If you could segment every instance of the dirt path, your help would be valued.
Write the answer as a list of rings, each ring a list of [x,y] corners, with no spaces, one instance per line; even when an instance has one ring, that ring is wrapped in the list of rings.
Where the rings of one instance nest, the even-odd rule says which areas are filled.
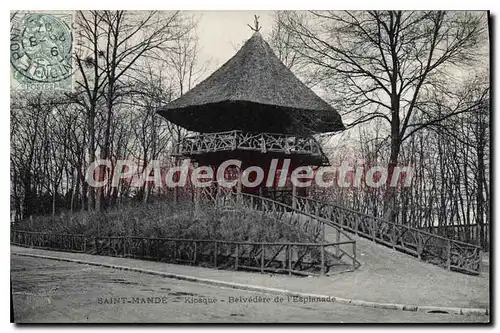
[[[82,323],[113,322],[167,322],[251,322],[255,323],[266,322],[345,322],[486,322],[486,317],[452,315],[365,308],[331,303],[304,303],[286,299],[282,302],[273,302],[276,296],[214,287],[143,274],[44,259],[14,256],[11,261],[11,275],[15,321],[19,323],[36,322],[78,322]],[[248,299],[260,300],[260,302],[241,303]],[[141,299],[147,302],[148,298],[158,303],[141,303]]]

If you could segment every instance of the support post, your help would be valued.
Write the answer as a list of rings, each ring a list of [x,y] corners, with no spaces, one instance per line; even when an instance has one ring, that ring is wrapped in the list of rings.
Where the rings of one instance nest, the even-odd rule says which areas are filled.
[[[341,230],[344,230],[344,226],[346,223],[343,212],[342,214],[341,212],[339,215],[338,213],[338,219],[340,226]],[[334,216],[333,207],[330,211],[330,219],[332,219],[333,214]],[[340,210],[337,211],[340,212]]]
[[[392,245],[392,249],[395,250],[396,242],[396,225],[392,225],[392,237],[391,241]]]
[[[241,201],[242,185],[242,181],[241,176],[242,176],[240,167],[235,168],[237,169],[237,198],[236,202],[237,208],[240,208],[241,206]]]
[[[325,223],[320,223],[322,224],[321,231],[321,242],[324,243],[326,242],[326,227]]]
[[[176,203],[177,205],[178,201],[178,188],[176,185],[174,188],[174,203]]]
[[[193,241],[194,247],[193,260],[193,264],[196,264],[197,256],[197,245],[196,241]]]
[[[451,241],[449,238],[447,241],[447,269],[450,270],[451,270]]]
[[[375,241],[376,231],[377,233],[378,222],[377,224],[376,220],[373,220],[371,231],[372,241]]]
[[[235,270],[238,270],[239,258],[239,243],[236,243],[236,250],[235,265]]]
[[[336,247],[336,253],[337,259],[340,255],[340,244],[339,246],[340,240],[340,230],[337,230],[336,239],[337,244]]]
[[[482,257],[482,253],[481,249],[477,249],[479,258],[479,267],[478,267],[480,275],[483,271],[483,266]]]
[[[126,247],[127,238],[125,235],[123,238],[123,257],[126,257],[127,255],[127,245]]]
[[[353,242],[352,248],[353,252],[353,259],[352,263],[353,267],[352,269],[354,270],[356,266],[356,242]]]
[[[296,186],[292,183],[292,208],[296,209],[297,207],[296,197],[297,195],[297,190]]]
[[[160,262],[160,239],[157,239],[157,261]]]
[[[265,252],[265,247],[263,243],[261,246],[261,273],[265,272],[264,271]]]
[[[321,253],[321,276],[324,276],[325,274],[325,247],[324,243],[321,243],[320,247]]]
[[[199,216],[200,214],[200,187],[196,186],[193,187],[194,195],[194,212],[195,216]]]
[[[217,259],[218,245],[217,241],[214,241],[214,267],[217,268]]]
[[[238,144],[237,143],[237,137],[238,133],[237,131],[233,131],[232,142],[232,150],[236,150]]]
[[[289,243],[287,246],[288,268],[289,275],[293,274],[292,273],[292,253],[291,246]]]

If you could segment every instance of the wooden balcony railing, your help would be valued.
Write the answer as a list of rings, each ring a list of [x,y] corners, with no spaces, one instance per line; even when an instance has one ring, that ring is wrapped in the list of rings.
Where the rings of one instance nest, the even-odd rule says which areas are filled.
[[[305,155],[317,158],[322,162],[322,165],[327,165],[328,161],[319,144],[313,137],[305,137],[282,134],[260,133],[243,132],[238,130],[233,131],[213,133],[207,133],[186,137],[179,142],[175,149],[175,155],[180,156],[190,156],[215,152],[232,151],[236,150],[247,151],[252,151],[264,153],[278,153],[288,155]]]

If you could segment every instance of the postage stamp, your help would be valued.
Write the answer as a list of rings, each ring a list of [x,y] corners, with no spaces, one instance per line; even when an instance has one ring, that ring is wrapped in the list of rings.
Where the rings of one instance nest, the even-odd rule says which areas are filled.
[[[72,15],[48,12],[32,13],[18,13],[11,14],[10,44],[11,79],[11,89],[19,91],[71,91],[73,79],[72,52],[73,47],[72,24]]]

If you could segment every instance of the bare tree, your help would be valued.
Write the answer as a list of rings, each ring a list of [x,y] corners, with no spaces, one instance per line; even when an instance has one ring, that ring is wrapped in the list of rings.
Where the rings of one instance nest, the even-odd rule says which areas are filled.
[[[430,124],[438,123],[455,115],[471,110],[460,108],[449,113],[437,115],[428,114],[424,123],[414,123],[424,108],[425,99],[431,91],[438,89],[445,90],[452,73],[480,60],[486,29],[485,15],[469,12],[420,11],[416,12],[390,11],[337,12],[326,12],[292,13],[280,16],[277,24],[294,36],[294,49],[315,68],[320,69],[315,72],[325,89],[336,96],[334,103],[344,114],[344,119],[348,119],[350,127],[376,119],[383,119],[390,127],[390,154],[388,160],[389,170],[397,166],[402,142]],[[386,190],[386,203],[392,203],[395,194],[392,188]],[[388,205],[388,217],[393,209]]]
[[[190,30],[190,26],[184,25],[179,12],[159,12],[155,11],[143,12],[105,11],[78,12],[78,22],[81,29],[80,35],[84,38],[81,48],[88,51],[86,56],[77,56],[77,63],[80,71],[81,79],[78,84],[85,96],[86,103],[82,103],[89,112],[89,119],[90,145],[89,152],[91,162],[94,158],[96,146],[92,144],[96,134],[94,129],[97,111],[101,112],[101,118],[104,123],[100,151],[100,158],[107,159],[111,156],[111,126],[116,105],[120,103],[123,98],[133,92],[135,77],[141,61],[149,56],[154,56],[155,51],[169,49],[169,43],[180,38]],[[101,211],[104,207],[104,194],[103,189],[99,187],[95,204],[96,210]],[[100,178],[104,177],[105,168],[101,167],[99,174]]]

